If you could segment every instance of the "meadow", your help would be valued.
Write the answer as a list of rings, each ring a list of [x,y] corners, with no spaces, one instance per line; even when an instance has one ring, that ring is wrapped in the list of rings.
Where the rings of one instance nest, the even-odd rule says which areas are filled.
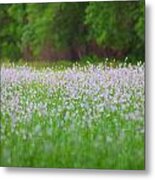
[[[144,64],[140,63],[136,65],[126,64],[120,64],[114,67],[110,66],[105,63],[99,63],[95,65],[89,63],[84,66],[76,63],[68,67],[58,66],[39,68],[31,67],[27,65],[1,65],[1,123],[0,127],[1,131],[0,166],[29,167],[75,168],[115,169],[129,169],[137,170],[145,168],[144,141],[145,136],[144,107]]]

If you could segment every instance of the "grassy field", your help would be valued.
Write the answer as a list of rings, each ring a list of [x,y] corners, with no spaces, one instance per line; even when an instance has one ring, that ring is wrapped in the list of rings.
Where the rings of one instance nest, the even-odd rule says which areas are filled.
[[[1,145],[0,152],[1,166],[34,167],[71,168],[88,168],[111,169],[144,169],[144,112],[144,64],[139,64],[135,66],[127,65],[121,65],[114,68],[100,63],[97,65],[90,64],[83,66],[76,64],[69,67],[61,68],[49,67],[36,69],[28,66],[1,65]]]

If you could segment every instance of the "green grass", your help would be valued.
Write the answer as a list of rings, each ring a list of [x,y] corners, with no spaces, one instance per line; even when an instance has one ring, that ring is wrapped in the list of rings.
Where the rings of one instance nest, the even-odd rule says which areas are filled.
[[[55,60],[51,61],[45,60],[34,60],[28,61],[21,59],[17,61],[10,63],[10,60],[8,59],[4,59],[6,60],[1,61],[1,64],[5,64],[6,67],[8,67],[12,66],[12,63],[17,66],[21,66],[25,65],[33,68],[42,70],[44,68],[51,68],[54,70],[65,70],[66,68],[73,67],[73,65],[77,64],[81,66],[85,66],[89,64],[92,64],[97,65],[101,63],[103,63],[110,67],[118,67],[121,63],[123,67],[124,65],[124,63],[129,64],[136,65],[137,63],[137,62],[141,61],[141,63],[143,62],[140,58],[139,61],[135,60],[135,58],[128,57],[120,59],[110,58],[100,58],[94,55],[90,56],[86,56],[82,58],[79,60],[74,60],[74,61],[62,59],[60,60]]]
[[[94,101],[91,97],[86,98],[90,106],[90,116],[93,116],[91,123],[89,123],[89,116],[86,121],[86,115],[89,110],[81,107],[81,105],[83,98],[66,100],[64,97],[64,88],[57,88],[51,95],[48,90],[50,86],[32,82],[31,83],[27,84],[14,85],[10,91],[14,96],[15,92],[20,93],[20,101],[22,109],[18,111],[20,119],[14,124],[9,114],[5,113],[5,116],[1,111],[1,136],[2,134],[0,151],[1,157],[0,166],[33,167],[43,167],[66,168],[87,168],[110,169],[126,169],[135,170],[144,169],[144,133],[140,133],[138,129],[144,126],[144,120],[125,120],[122,117],[122,112],[117,110],[113,112],[109,110],[102,111],[97,117],[96,109],[93,109]],[[46,102],[47,106],[47,113],[42,112],[41,109],[36,108],[36,110],[31,114],[28,113],[26,108],[29,103],[32,102],[37,105],[41,102]],[[25,120],[21,113],[22,111],[30,117]],[[136,102],[134,98],[128,110],[129,111]],[[68,111],[67,107],[71,107]]]

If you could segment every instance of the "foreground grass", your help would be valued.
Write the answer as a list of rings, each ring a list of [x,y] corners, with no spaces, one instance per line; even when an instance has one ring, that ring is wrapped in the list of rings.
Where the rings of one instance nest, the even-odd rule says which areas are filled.
[[[2,68],[2,93],[1,124],[1,166],[34,167],[74,168],[91,168],[114,169],[144,169],[144,119],[143,115],[144,111],[144,103],[143,68],[142,66],[122,68],[107,68],[102,65],[98,66],[89,65],[86,67],[78,67],[77,65],[62,71],[54,71],[50,69],[38,70],[32,70],[27,67]]]

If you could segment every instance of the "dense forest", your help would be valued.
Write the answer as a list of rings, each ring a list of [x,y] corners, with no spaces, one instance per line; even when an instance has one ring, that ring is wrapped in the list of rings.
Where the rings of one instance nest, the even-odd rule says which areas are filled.
[[[30,60],[48,60],[53,61],[61,59],[80,60],[82,57],[94,55],[100,57],[113,58],[118,58],[131,57],[137,60],[144,60],[145,53],[144,39],[144,1],[112,2],[88,2],[58,3],[16,4],[10,4],[0,5],[0,57],[3,61],[8,58],[11,61],[18,61],[19,59]]]

